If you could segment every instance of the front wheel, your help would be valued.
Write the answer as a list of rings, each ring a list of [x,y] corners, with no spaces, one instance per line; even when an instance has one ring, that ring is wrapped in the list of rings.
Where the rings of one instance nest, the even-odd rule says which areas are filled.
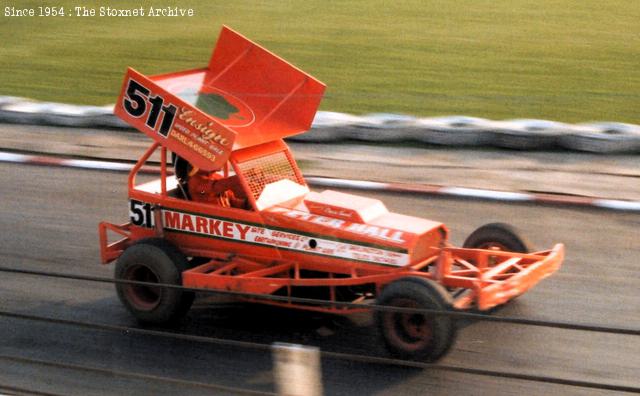
[[[529,253],[534,251],[533,247],[521,233],[514,227],[508,224],[502,223],[490,223],[480,227],[470,234],[463,244],[463,248],[480,249],[504,251],[519,253]],[[488,268],[494,267],[506,259],[504,257],[488,256],[487,263]]]
[[[375,314],[376,323],[387,348],[392,355],[400,358],[430,362],[435,362],[446,354],[453,344],[455,340],[457,329],[454,319],[448,316],[423,313],[412,313],[377,310]],[[452,298],[443,287],[431,280],[415,277],[406,277],[393,282],[384,288],[376,302],[377,305],[405,308],[445,311],[452,308]]]
[[[463,244],[463,248],[495,250],[508,251],[520,253],[528,253],[534,250],[528,241],[524,238],[516,228],[510,225],[502,223],[490,223],[480,227],[470,234]]]
[[[116,279],[151,283],[181,285],[181,273],[189,267],[185,256],[169,243],[161,239],[147,239],[136,243],[125,250],[118,260],[115,273]],[[157,287],[150,285],[141,285],[122,283],[116,283],[116,289],[119,299],[138,321],[145,323],[160,324],[168,323],[179,319],[187,313],[195,297],[195,293],[172,288]]]

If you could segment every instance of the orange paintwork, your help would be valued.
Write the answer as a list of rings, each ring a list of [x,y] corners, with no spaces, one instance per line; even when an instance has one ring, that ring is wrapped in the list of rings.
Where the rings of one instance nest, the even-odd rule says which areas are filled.
[[[324,287],[332,301],[337,301],[337,288],[348,286],[366,286],[374,294],[390,282],[406,276],[417,276],[435,280],[447,287],[465,289],[455,300],[456,307],[462,309],[474,306],[486,310],[521,294],[558,269],[563,259],[564,248],[560,243],[549,251],[526,254],[489,250],[455,248],[448,243],[448,229],[441,223],[391,212],[378,200],[333,191],[311,192],[282,138],[309,128],[325,87],[318,81],[227,28],[223,28],[219,41],[207,69],[167,74],[149,78],[129,69],[115,114],[154,139],[154,143],[131,171],[128,183],[132,223],[122,226],[100,223],[101,260],[105,263],[116,260],[126,247],[140,239],[155,236],[165,238],[188,256],[210,258],[208,262],[183,272],[183,286],[236,291],[246,293],[292,295],[292,287]],[[227,122],[206,114],[178,96],[184,87],[221,95],[234,94],[226,103],[236,109],[241,101],[254,113],[255,120],[243,126],[238,119]],[[203,189],[214,179],[217,190],[204,191],[198,199],[186,200],[167,168],[167,149],[176,152],[202,171],[225,169],[214,177],[200,176],[197,187]],[[149,103],[175,104],[179,111],[172,128],[165,138],[148,110],[137,118],[130,102],[125,109],[127,97],[131,103],[141,93]],[[138,185],[136,176],[146,162],[160,147],[161,177],[155,181]],[[192,145],[202,143],[202,135],[224,136],[232,145],[217,144],[213,160]],[[356,312],[360,309],[270,301],[271,304],[336,313]],[[185,122],[184,114],[199,117],[212,130],[203,132],[200,124]],[[243,204],[232,205],[218,195],[228,190]],[[150,90],[148,94],[130,90],[132,78]],[[107,236],[109,230],[124,238],[110,244]],[[175,127],[184,129],[175,133],[187,136],[189,140],[174,139]]]
[[[223,27],[208,67],[147,77],[132,69],[128,69],[115,110],[115,114],[153,139],[201,169],[211,171],[220,169],[228,160],[232,150],[255,146],[304,132],[309,129],[325,89],[324,84],[227,27]],[[162,131],[162,123],[169,118],[174,120],[170,128]],[[173,119],[167,110],[172,106],[174,112]],[[155,100],[158,112],[153,113]],[[140,105],[145,111],[136,112]]]
[[[526,254],[488,250],[453,248],[447,241],[448,231],[442,223],[386,212],[364,224],[360,219],[349,219],[313,213],[306,206],[304,197],[282,206],[277,205],[262,211],[224,207],[212,203],[191,201],[176,197],[176,188],[168,185],[171,177],[157,180],[155,192],[136,184],[135,176],[159,145],[154,143],[131,172],[129,196],[133,200],[150,204],[154,209],[155,225],[151,228],[132,225],[116,226],[104,222],[100,226],[102,259],[105,263],[116,259],[127,246],[136,240],[153,236],[161,236],[176,245],[188,256],[211,257],[211,261],[183,273],[183,284],[187,286],[263,294],[269,294],[292,287],[321,286],[332,288],[341,286],[371,285],[376,288],[405,276],[418,276],[436,280],[448,287],[468,289],[455,302],[457,309],[474,307],[484,311],[521,294],[558,269],[563,259],[564,248],[560,243],[550,251]],[[323,307],[271,301],[270,304],[338,313],[358,312],[340,307]],[[259,157],[287,149],[282,141],[255,148]],[[110,245],[106,236],[108,229],[126,237]],[[242,149],[238,158],[243,161],[252,160],[247,148]],[[314,276],[289,276],[313,270]],[[249,239],[252,227],[261,232]],[[318,277],[317,273],[325,273],[331,277]],[[362,197],[353,196],[353,202],[358,202]]]

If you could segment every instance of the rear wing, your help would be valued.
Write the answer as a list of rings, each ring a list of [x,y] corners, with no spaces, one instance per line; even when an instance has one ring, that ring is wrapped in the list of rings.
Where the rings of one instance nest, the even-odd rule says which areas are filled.
[[[309,75],[227,27],[223,27],[209,64],[206,68],[183,71],[149,77],[129,68],[125,77],[119,99],[115,107],[115,114],[129,124],[201,169],[209,171],[220,169],[227,161],[232,151],[280,139],[307,131],[310,127],[325,89],[325,85]]]

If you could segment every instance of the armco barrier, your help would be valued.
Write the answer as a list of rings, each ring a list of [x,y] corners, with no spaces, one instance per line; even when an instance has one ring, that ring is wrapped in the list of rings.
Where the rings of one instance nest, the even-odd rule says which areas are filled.
[[[582,124],[568,124],[543,120],[517,120],[494,121],[475,117],[459,116],[420,118],[404,115],[381,113],[358,116],[342,113],[319,111],[315,117],[311,132],[291,137],[291,141],[310,142],[334,142],[346,140],[354,140],[370,142],[417,142],[431,145],[458,146],[491,146],[518,150],[563,149],[600,153],[640,153],[640,125],[611,122],[597,122]],[[0,96],[0,122],[78,127],[129,129],[127,125],[112,114],[112,106],[82,106],[34,101],[18,97]]]

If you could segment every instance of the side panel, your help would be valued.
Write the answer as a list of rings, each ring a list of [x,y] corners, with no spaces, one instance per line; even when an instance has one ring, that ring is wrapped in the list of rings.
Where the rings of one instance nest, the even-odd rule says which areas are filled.
[[[218,253],[233,253],[269,257],[273,259],[279,258],[278,251],[269,246],[265,246],[248,243],[247,234],[250,226],[262,226],[262,217],[255,211],[209,205],[177,198],[166,197],[133,189],[130,193],[130,220],[133,225],[132,230],[134,238],[151,236],[156,234],[156,229],[161,229],[165,238],[173,242],[183,250],[212,250]]]
[[[318,269],[326,267],[339,268],[347,274],[351,268],[371,265],[401,267],[410,263],[409,252],[404,249],[385,245],[368,243],[344,236],[340,237],[327,233],[314,234],[295,228],[264,224],[259,213],[247,210],[224,208],[174,199],[164,199],[160,202],[155,200],[151,194],[137,194],[131,196],[131,220],[134,225],[133,233],[147,237],[156,227],[160,228],[168,240],[173,241],[185,251],[212,250],[218,253],[234,253],[247,256],[274,259],[286,259],[303,263],[307,265],[316,265]]]

